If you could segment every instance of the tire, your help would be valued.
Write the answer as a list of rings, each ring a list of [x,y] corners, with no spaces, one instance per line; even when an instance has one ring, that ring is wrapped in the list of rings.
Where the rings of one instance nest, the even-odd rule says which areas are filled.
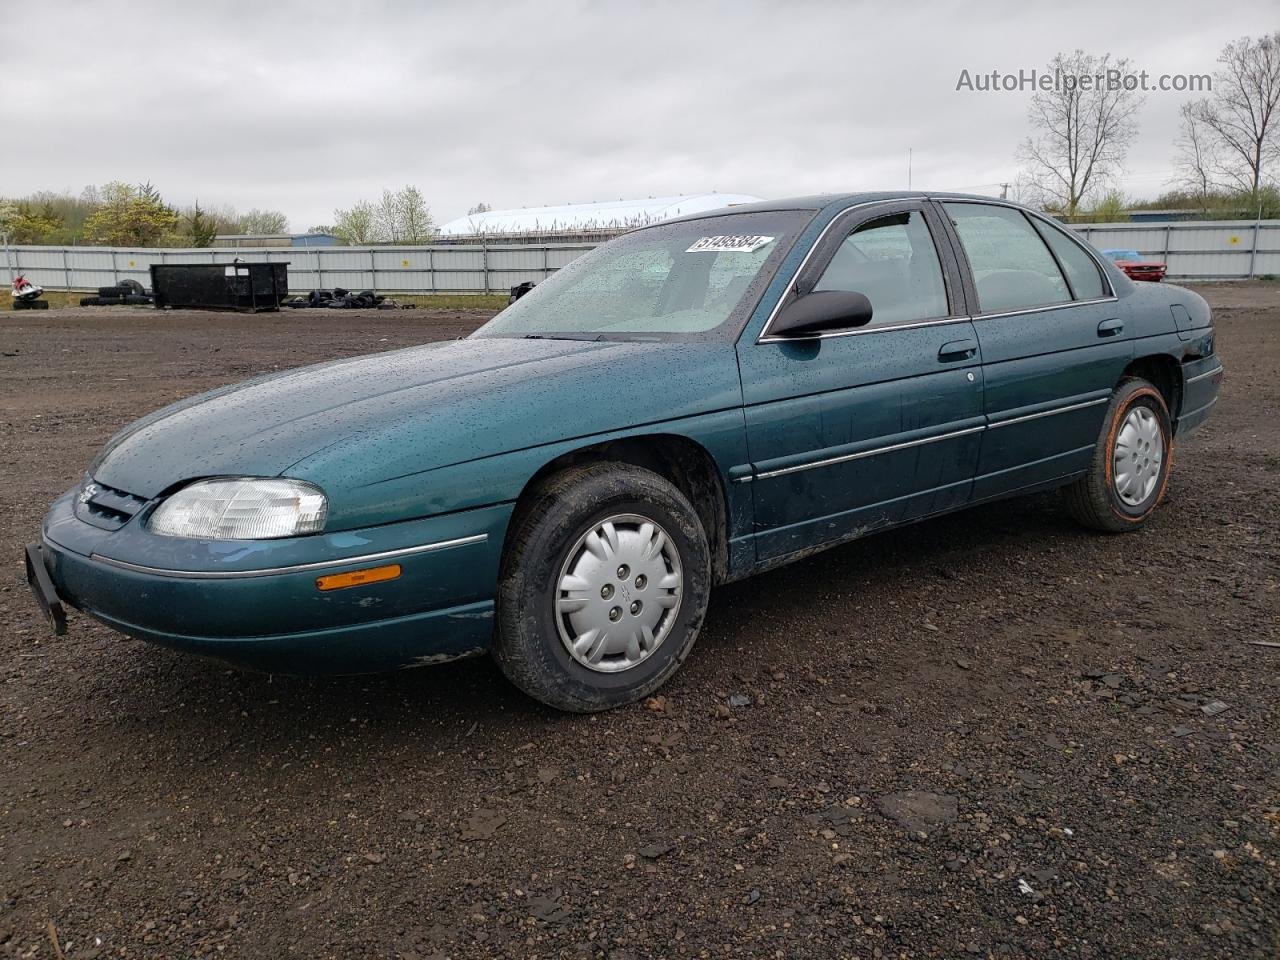
[[[114,286],[107,286],[98,288],[98,297],[105,299],[123,298],[128,292],[124,286],[118,285]]]
[[[1077,521],[1088,528],[1117,534],[1140,529],[1152,515],[1166,492],[1173,456],[1173,441],[1170,415],[1163,397],[1155,386],[1143,379],[1131,378],[1121,382],[1108,406],[1091,465],[1087,473],[1063,490],[1068,513]],[[1117,464],[1126,482],[1117,484]]]
[[[125,291],[125,296],[142,296],[146,294],[146,290],[141,283],[133,279],[124,279],[119,282],[119,287]]]
[[[570,712],[594,712],[632,703],[655,691],[676,671],[692,649],[705,615],[711,579],[710,554],[706,534],[692,505],[674,485],[649,470],[623,463],[592,463],[558,472],[539,485],[512,520],[499,578],[493,655],[504,674],[525,693],[548,705]],[[566,573],[590,587],[564,589]],[[577,642],[579,653],[571,653],[570,644]],[[608,627],[617,615],[618,628]]]

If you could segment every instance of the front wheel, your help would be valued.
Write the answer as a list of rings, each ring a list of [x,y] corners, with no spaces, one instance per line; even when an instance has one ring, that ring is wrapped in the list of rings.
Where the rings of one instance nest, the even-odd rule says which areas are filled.
[[[705,613],[710,585],[710,555],[706,534],[692,505],[674,485],[649,470],[622,463],[595,463],[565,470],[542,483],[518,512],[506,547],[498,590],[494,656],[506,676],[529,695],[554,707],[575,712],[597,711],[633,702],[657,689],[677,669],[692,648]]]
[[[1171,420],[1164,398],[1157,388],[1145,380],[1133,378],[1123,381],[1117,389],[1107,411],[1089,471],[1064,490],[1065,503],[1072,517],[1085,526],[1106,532],[1125,532],[1138,529],[1148,520],[1163,496],[1167,486],[1173,453]]]

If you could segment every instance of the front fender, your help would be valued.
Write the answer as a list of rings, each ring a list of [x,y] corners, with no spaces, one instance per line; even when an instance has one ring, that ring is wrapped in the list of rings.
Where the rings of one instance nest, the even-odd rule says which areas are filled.
[[[652,438],[655,434],[674,435],[700,445],[713,458],[725,497],[729,539],[751,531],[751,505],[749,485],[733,482],[733,467],[747,464],[744,415],[740,406],[670,422],[614,431],[542,445],[373,483],[361,488],[362,498],[348,497],[341,521],[344,526],[367,527],[397,515],[431,516],[516,501],[534,476],[554,461],[572,453],[610,441]],[[295,469],[291,475],[304,475]]]

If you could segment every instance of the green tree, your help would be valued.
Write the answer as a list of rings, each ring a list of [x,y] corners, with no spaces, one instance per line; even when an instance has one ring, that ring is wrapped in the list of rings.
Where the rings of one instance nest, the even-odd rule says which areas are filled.
[[[7,232],[10,236],[10,242],[18,244],[55,244],[59,238],[58,234],[62,227],[62,219],[49,203],[44,203],[38,210],[26,204],[19,205],[17,215],[11,219]]]
[[[198,199],[187,219],[187,234],[190,239],[191,246],[201,248],[211,246],[217,233],[217,226],[213,219],[201,208]]]
[[[1129,202],[1121,190],[1113,189],[1103,195],[1091,209],[1078,215],[1076,219],[1085,222],[1127,222],[1130,218],[1126,211],[1130,208]]]
[[[1194,211],[1198,219],[1220,220],[1237,219],[1252,219],[1257,213],[1260,200],[1263,219],[1275,219],[1280,216],[1280,186],[1263,186],[1256,198],[1249,189],[1230,190],[1218,188],[1203,193],[1198,183],[1188,188],[1176,188],[1169,190],[1150,200],[1131,201],[1129,209],[1161,210],[1170,209]]]
[[[14,223],[20,215],[19,205],[10,199],[0,198],[0,236],[11,237]],[[0,264],[0,269],[5,265]]]
[[[425,243],[435,234],[433,218],[421,192],[415,186],[407,185],[399,190],[384,190],[382,200],[377,209],[378,234],[384,242],[407,244]]]
[[[100,243],[118,246],[131,245],[154,246],[169,234],[176,232],[180,222],[178,214],[163,201],[158,192],[150,183],[134,186],[116,181],[104,185],[101,189],[102,205],[86,219],[84,226],[86,236]]]
[[[346,210],[335,210],[333,233],[347,245],[361,245],[376,242],[380,239],[378,232],[378,210],[370,203],[361,199]]]

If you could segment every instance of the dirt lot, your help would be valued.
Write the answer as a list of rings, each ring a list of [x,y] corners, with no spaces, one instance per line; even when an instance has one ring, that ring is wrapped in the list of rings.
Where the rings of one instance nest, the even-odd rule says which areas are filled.
[[[1109,538],[1079,532],[1047,497],[1004,503],[863,541],[717,592],[697,651],[657,702],[591,718],[555,715],[514,692],[486,659],[373,679],[303,680],[247,674],[124,639],[77,615],[66,638],[48,638],[20,577],[19,547],[34,537],[47,503],[76,480],[98,446],[119,427],[165,402],[269,369],[466,334],[484,315],[461,311],[233,316],[83,309],[0,316],[0,769],[0,957],[670,957],[980,956],[1273,957],[1280,945],[1280,650],[1244,641],[1279,641],[1280,285],[1211,289],[1229,379],[1210,424],[1180,443],[1168,503],[1145,533]]]

